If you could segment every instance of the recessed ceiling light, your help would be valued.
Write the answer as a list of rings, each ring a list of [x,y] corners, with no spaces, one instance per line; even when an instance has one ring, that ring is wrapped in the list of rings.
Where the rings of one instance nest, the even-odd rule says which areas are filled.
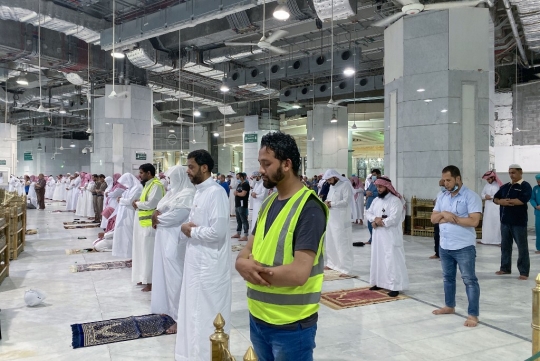
[[[219,137],[219,133],[218,132],[214,132],[213,136],[214,134],[214,137]]]
[[[426,90],[422,88],[419,89],[417,89],[417,92],[423,92]]]
[[[441,113],[445,113],[449,111],[447,109],[443,109],[442,108]]]
[[[293,109],[300,109],[301,107],[301,105],[297,103],[294,103],[292,106]]]
[[[199,110],[195,109],[193,113],[194,116],[197,117],[201,116],[201,112]]]
[[[343,72],[345,76],[352,76],[356,73],[355,69],[351,68],[353,67],[348,67],[346,68],[345,68]]]
[[[116,52],[111,52],[111,56],[117,59],[121,59],[125,58],[125,54],[122,52],[114,51]]]
[[[229,124],[228,120],[225,124],[226,127],[231,127],[232,126],[230,122]]]
[[[170,134],[171,133],[175,133],[175,130],[173,129],[169,129]]]
[[[424,100],[427,104],[428,103],[432,102],[432,99],[426,99]]]
[[[457,124],[459,122],[455,121],[453,122],[451,123],[453,124]]]

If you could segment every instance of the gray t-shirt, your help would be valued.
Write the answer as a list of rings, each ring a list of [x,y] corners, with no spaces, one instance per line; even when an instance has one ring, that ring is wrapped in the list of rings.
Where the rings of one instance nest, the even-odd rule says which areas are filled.
[[[304,250],[310,250],[317,253],[322,236],[326,229],[326,215],[319,201],[318,202],[312,194],[308,200],[301,212],[294,231],[293,238],[293,251]],[[274,221],[290,199],[280,200],[276,198],[271,205],[267,216],[265,228],[265,235]],[[255,235],[258,225],[255,224],[252,234]]]

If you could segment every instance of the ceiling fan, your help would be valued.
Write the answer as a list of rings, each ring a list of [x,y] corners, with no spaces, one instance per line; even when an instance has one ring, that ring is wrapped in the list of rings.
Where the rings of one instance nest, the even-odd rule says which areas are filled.
[[[372,26],[377,27],[387,27],[405,15],[414,15],[426,10],[444,10],[453,8],[468,7],[475,7],[482,3],[485,3],[491,6],[491,2],[487,0],[457,1],[453,2],[444,2],[424,5],[418,0],[394,0],[403,6],[402,7],[401,11],[388,17],[373,23]]]
[[[266,4],[264,0],[263,5],[263,35],[259,42],[255,43],[241,43],[225,42],[224,44],[227,46],[256,46],[264,50],[268,50],[277,54],[283,55],[289,52],[281,48],[272,45],[272,43],[282,38],[288,34],[288,32],[284,30],[278,30],[272,33],[267,37],[265,36],[266,32],[265,25],[266,19],[265,12]]]

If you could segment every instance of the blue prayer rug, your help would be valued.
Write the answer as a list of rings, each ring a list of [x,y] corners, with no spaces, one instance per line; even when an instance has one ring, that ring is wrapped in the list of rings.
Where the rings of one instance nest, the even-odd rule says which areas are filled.
[[[166,334],[166,330],[175,323],[171,317],[164,315],[151,314],[147,315],[137,316],[79,324],[75,324],[71,325],[72,333],[72,348],[77,348],[93,346],[142,338],[158,336]]]

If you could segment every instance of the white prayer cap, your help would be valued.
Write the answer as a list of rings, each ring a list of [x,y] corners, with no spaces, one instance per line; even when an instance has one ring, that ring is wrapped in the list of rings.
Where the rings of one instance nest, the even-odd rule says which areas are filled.
[[[45,298],[46,300],[46,295],[40,290],[34,289],[30,289],[25,292],[24,299],[26,304],[31,307],[36,306],[42,303]]]
[[[509,166],[509,169],[522,169],[520,165],[518,164],[514,164],[516,163],[512,164]]]

